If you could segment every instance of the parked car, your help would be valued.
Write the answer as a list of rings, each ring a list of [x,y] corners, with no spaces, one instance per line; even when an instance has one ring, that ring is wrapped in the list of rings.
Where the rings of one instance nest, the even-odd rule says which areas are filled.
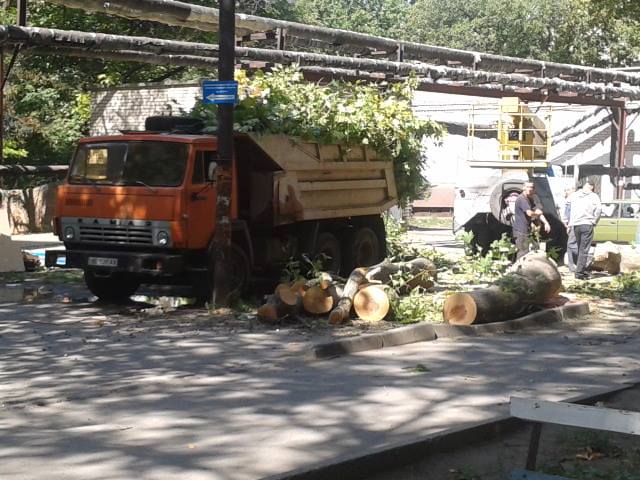
[[[602,203],[602,213],[599,221],[595,228],[594,237],[594,241],[599,242],[609,241],[623,243],[630,243],[636,241],[636,232],[640,223],[640,200],[615,200]]]

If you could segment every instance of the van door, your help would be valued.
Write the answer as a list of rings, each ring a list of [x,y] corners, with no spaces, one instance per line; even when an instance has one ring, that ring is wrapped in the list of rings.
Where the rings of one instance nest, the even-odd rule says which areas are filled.
[[[594,230],[594,241],[599,242],[611,241],[616,242],[618,241],[618,222],[619,204],[615,203],[603,203],[601,216]]]
[[[216,192],[215,185],[207,179],[207,174],[210,164],[216,161],[217,154],[215,150],[199,150],[195,151],[192,174],[188,188],[187,208],[188,214],[188,246],[192,249],[206,249],[214,232]]]
[[[637,226],[639,221],[640,203],[624,203],[620,205],[620,218],[618,224],[618,241],[621,242],[628,243],[635,242]]]

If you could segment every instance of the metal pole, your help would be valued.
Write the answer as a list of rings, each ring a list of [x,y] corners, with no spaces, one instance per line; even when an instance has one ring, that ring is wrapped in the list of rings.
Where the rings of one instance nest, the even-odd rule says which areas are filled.
[[[217,196],[214,241],[214,263],[212,299],[214,305],[224,305],[228,303],[230,291],[229,278],[232,273],[231,268],[231,217],[232,185],[233,137],[233,104],[220,104],[218,108],[218,164],[216,178],[216,192]],[[235,0],[221,0],[219,7],[219,59],[218,76],[220,81],[229,81],[234,79],[235,59]]]
[[[17,3],[17,25],[22,26],[26,26],[27,18],[27,0],[18,0]]]
[[[0,164],[4,163],[4,156],[3,152],[4,146],[4,89],[0,89]],[[4,47],[0,47],[0,85],[4,85]]]
[[[618,132],[619,136],[618,147],[618,161],[619,173],[616,178],[617,184],[617,199],[623,199],[624,195],[622,173],[626,165],[626,135],[627,113],[626,108],[619,108],[619,123]]]

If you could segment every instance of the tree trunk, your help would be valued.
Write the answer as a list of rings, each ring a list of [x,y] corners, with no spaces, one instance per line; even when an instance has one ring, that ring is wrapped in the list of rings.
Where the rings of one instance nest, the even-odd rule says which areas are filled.
[[[451,324],[466,325],[502,321],[515,318],[527,307],[531,305],[541,305],[557,295],[562,287],[560,274],[554,262],[548,259],[544,253],[534,252],[526,255],[516,262],[506,274],[493,285],[486,288],[470,292],[452,294],[446,299],[443,309],[444,320]]]
[[[435,277],[436,273],[436,269],[434,265],[430,260],[422,258],[418,258],[408,262],[403,262],[393,263],[387,260],[375,265],[364,268],[356,268],[351,274],[345,285],[342,296],[336,307],[330,312],[329,321],[332,324],[338,324],[342,323],[348,319],[353,304],[353,300],[361,285],[371,282],[386,284],[391,281],[392,276],[400,272],[405,272],[410,274],[415,278],[423,275]]]

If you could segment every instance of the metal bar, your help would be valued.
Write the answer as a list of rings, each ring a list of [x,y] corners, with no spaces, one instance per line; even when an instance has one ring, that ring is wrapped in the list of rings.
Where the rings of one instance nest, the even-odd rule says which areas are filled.
[[[626,165],[626,135],[627,113],[626,109],[620,107],[619,112],[619,121],[618,132],[619,136],[618,147],[618,167],[623,170]],[[617,187],[617,198],[622,199],[624,195],[624,186],[620,177],[616,177]]]
[[[526,464],[527,470],[535,470],[536,466],[537,456],[538,451],[542,425],[541,423],[535,422],[532,428],[530,440],[527,457]]]
[[[5,86],[7,81],[14,66],[18,55],[20,50],[20,46],[18,45],[14,47],[13,53],[8,66],[0,84],[0,90],[4,91]]]
[[[321,41],[331,45],[354,45],[380,50],[393,51],[399,43],[403,45],[405,57],[428,62],[439,59],[443,65],[453,61],[466,65],[468,68],[503,72],[521,70],[540,71],[546,78],[561,75],[585,78],[589,74],[591,81],[618,82],[640,85],[640,75],[623,71],[510,57],[422,44],[414,42],[401,42],[397,40],[344,30],[321,27],[245,14],[238,14],[235,19],[237,28],[249,32],[265,31],[280,28],[287,29],[287,34],[293,37]],[[171,25],[180,26],[209,31],[217,31],[220,25],[218,11],[214,8],[201,6],[173,0],[111,0],[107,2],[100,0],[49,0],[49,2],[93,12],[99,12],[122,16],[127,18],[156,21]]]
[[[508,74],[432,65],[359,58],[303,52],[241,47],[236,47],[236,57],[282,64],[296,63],[305,67],[334,67],[333,71],[324,71],[323,76],[331,72],[331,77],[351,74],[358,76],[357,70],[368,72],[369,81],[373,79],[375,74],[387,74],[395,76],[398,82],[412,73],[416,74],[419,83],[426,91],[430,88],[436,91],[438,83],[450,80],[465,81],[466,85],[453,85],[457,87],[481,84],[484,89],[493,89],[502,96],[513,91],[517,93],[523,89],[557,91],[572,95],[581,95],[589,99],[582,102],[589,104],[599,104],[595,100],[589,103],[591,95],[605,97],[611,100],[623,98],[640,99],[640,87],[617,87],[601,84],[589,84],[565,81],[557,78],[539,78],[516,74]],[[138,50],[160,54],[177,54],[210,56],[218,53],[217,49],[208,44],[163,40],[144,37],[135,37],[27,27],[14,27],[0,26],[0,42],[11,45],[20,44],[55,47],[59,46],[98,50],[112,50],[116,49]],[[546,102],[552,96],[545,93],[537,97]],[[581,103],[573,100],[566,100],[562,103]],[[445,88],[452,86],[439,84]],[[556,98],[563,98],[558,94]]]
[[[4,163],[4,90],[0,88],[0,164]],[[4,84],[5,77],[4,72],[4,47],[0,45],[0,81],[3,86]]]
[[[26,26],[27,22],[27,0],[17,0],[17,25],[22,26]]]
[[[61,175],[66,173],[69,167],[66,165],[33,166],[19,165],[0,165],[0,177],[7,176],[41,175]]]

